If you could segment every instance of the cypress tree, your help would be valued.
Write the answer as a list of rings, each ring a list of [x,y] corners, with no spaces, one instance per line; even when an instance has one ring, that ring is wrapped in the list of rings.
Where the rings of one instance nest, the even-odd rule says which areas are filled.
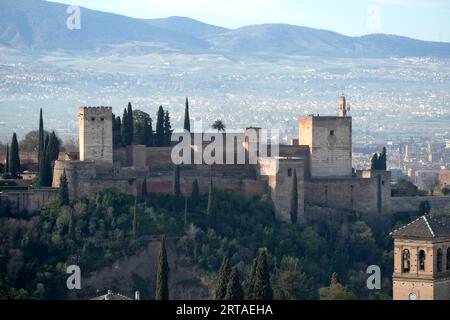
[[[50,155],[50,139],[48,134],[45,139],[44,147],[44,151],[41,163],[42,163],[42,170],[40,174],[40,186],[43,187],[50,187],[52,184],[52,171]]]
[[[371,170],[378,170],[378,155],[379,154],[375,153],[372,158],[371,161]]]
[[[219,270],[219,273],[214,295],[215,300],[224,300],[225,297],[227,292],[227,287],[230,277],[231,270],[231,266],[227,257],[225,256],[223,260],[222,264]]]
[[[19,153],[19,147],[16,133],[14,133],[12,139],[10,150],[9,159],[9,171],[13,177],[16,177],[20,172],[20,166],[21,168]]]
[[[121,138],[122,144],[125,148],[128,144],[129,129],[128,126],[128,116],[127,109],[124,109],[122,118],[121,127]]]
[[[298,218],[298,193],[297,176],[296,169],[294,169],[292,183],[293,183],[291,193],[291,200],[290,211],[291,223],[293,224],[297,224]]]
[[[164,146],[165,141],[164,130],[164,110],[162,106],[160,106],[158,110],[157,116],[156,133],[156,146],[160,147]]]
[[[142,138],[144,139],[143,144],[147,146],[148,147],[152,147],[153,145],[153,132],[152,123],[152,119],[150,118],[149,122],[144,124],[143,133],[144,137]]]
[[[191,131],[190,126],[189,106],[189,104],[188,97],[186,97],[185,108],[184,125],[184,130],[185,130],[189,132]]]
[[[6,151],[5,169],[5,171],[4,169],[5,173],[6,174],[10,173],[9,158],[9,144],[7,144]]]
[[[69,215],[68,232],[68,238],[71,240],[73,240],[74,232],[74,221],[73,212],[71,209]]]
[[[386,147],[383,147],[382,152],[379,159],[379,164],[378,169],[386,171],[387,169],[387,152]]]
[[[160,250],[158,262],[157,275],[156,295],[155,300],[169,300],[169,290],[168,286],[169,272],[169,268],[166,251],[165,246],[165,241],[166,240],[162,239],[160,245]]]
[[[191,206],[197,206],[199,203],[200,194],[199,189],[199,184],[197,179],[195,179],[192,185],[191,202]]]
[[[43,116],[43,112],[41,107],[40,112],[39,129],[38,136],[39,140],[38,141],[38,163],[40,166],[40,162],[41,163],[44,151],[44,144],[45,140],[44,133]]]
[[[66,171],[64,168],[63,174],[60,178],[60,186],[58,195],[59,205],[62,206],[68,206],[70,203],[69,193],[67,176],[66,175]]]
[[[135,197],[135,200],[133,212],[133,216],[132,233],[135,240],[138,234],[138,218],[137,201],[137,197]]]
[[[253,300],[273,300],[273,293],[270,282],[270,275],[267,262],[267,255],[266,250],[263,250],[259,256],[257,261],[257,265],[255,275],[253,287]]]
[[[173,130],[171,129],[170,116],[168,111],[166,111],[164,115],[164,123],[163,127],[164,135],[164,145],[166,146],[170,146],[171,144],[171,138]]]
[[[60,142],[57,137],[54,130],[50,136],[49,143],[49,158],[51,162],[57,160],[59,155],[60,149]]]
[[[181,192],[180,185],[180,167],[179,165],[175,165],[174,169],[173,182],[173,210],[175,214],[179,214],[179,209]]]
[[[142,200],[145,201],[147,199],[148,195],[147,183],[147,179],[145,178],[142,184],[142,193],[141,191]]]
[[[187,226],[188,222],[188,197],[183,198],[185,199],[184,217],[184,225]]]
[[[247,295],[248,300],[255,300],[254,297],[254,286],[256,275],[257,263],[257,259],[254,259],[252,265],[249,276],[248,275],[247,283],[248,291]]]
[[[133,111],[132,107],[131,102],[128,103],[127,112],[127,123],[128,121],[127,130],[128,135],[127,138],[127,145],[132,145],[134,141],[134,124]]]
[[[224,300],[234,301],[239,300],[243,300],[244,298],[243,290],[240,282],[239,271],[237,267],[233,267],[233,268],[231,272],[227,286],[226,294],[224,298]]]
[[[210,180],[209,191],[208,196],[207,215],[210,227],[214,228],[216,224],[216,214],[214,204],[214,189],[212,177],[211,175]]]

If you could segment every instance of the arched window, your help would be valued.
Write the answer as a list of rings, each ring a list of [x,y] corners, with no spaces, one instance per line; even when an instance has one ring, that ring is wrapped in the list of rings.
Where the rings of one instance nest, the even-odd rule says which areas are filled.
[[[402,261],[402,266],[403,272],[409,272],[410,270],[410,253],[408,249],[404,249],[406,250],[403,250]]]
[[[437,253],[437,272],[442,272],[442,249],[440,248],[438,248]]]
[[[450,247],[448,248],[447,249],[446,264],[446,269],[449,270],[450,270]]]
[[[420,250],[419,253],[419,269],[420,271],[424,271],[425,269],[425,259],[426,257],[425,252],[424,250]]]

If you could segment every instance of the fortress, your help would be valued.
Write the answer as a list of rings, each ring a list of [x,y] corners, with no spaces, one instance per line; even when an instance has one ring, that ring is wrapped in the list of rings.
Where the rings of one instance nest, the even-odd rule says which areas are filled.
[[[355,211],[367,214],[378,214],[391,209],[390,171],[353,171],[352,166],[352,118],[347,115],[348,111],[344,95],[340,99],[338,116],[318,116],[312,115],[300,117],[298,135],[291,145],[277,145],[278,155],[262,157],[259,152],[266,142],[261,140],[259,128],[248,128],[239,133],[233,133],[236,139],[223,145],[223,151],[215,152],[216,164],[210,164],[193,162],[181,166],[181,188],[183,194],[190,194],[194,180],[198,180],[201,192],[207,192],[211,175],[216,188],[233,190],[244,193],[249,198],[266,194],[272,198],[275,206],[277,220],[290,221],[290,208],[295,169],[297,180],[299,222],[305,222],[305,204],[324,206]],[[80,149],[79,154],[61,154],[54,167],[53,187],[59,187],[60,177],[65,169],[68,180],[71,197],[78,198],[91,192],[95,192],[115,187],[126,193],[138,195],[146,178],[148,192],[168,193],[172,192],[173,166],[172,155],[175,144],[169,147],[148,147],[141,145],[134,145],[123,148],[113,148],[112,107],[81,107],[79,114],[79,135]],[[206,149],[211,142],[202,142],[200,147],[194,138],[190,145],[190,155],[183,154],[183,158],[196,158],[199,149]],[[245,161],[232,164],[224,164],[226,159],[239,157],[236,146],[244,147]],[[251,142],[257,142],[256,161],[251,161],[251,155],[255,153]],[[247,133],[250,131],[258,132],[257,136]]]

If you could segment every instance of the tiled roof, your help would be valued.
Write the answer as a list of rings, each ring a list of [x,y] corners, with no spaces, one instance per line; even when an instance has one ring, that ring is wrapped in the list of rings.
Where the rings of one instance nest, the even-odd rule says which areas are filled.
[[[445,224],[437,218],[428,216],[423,216],[410,223],[390,233],[395,237],[400,237],[423,238],[431,238],[450,237],[450,227]]]
[[[108,291],[108,293],[104,295],[96,297],[90,300],[133,300],[123,295],[111,292],[112,291]]]

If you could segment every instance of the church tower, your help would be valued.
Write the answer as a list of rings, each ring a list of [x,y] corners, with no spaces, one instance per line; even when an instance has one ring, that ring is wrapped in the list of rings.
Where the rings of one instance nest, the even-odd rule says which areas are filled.
[[[393,285],[393,300],[450,300],[450,227],[443,223],[440,219],[428,216],[423,216],[407,225],[392,232],[391,235],[394,239],[394,262]]]

